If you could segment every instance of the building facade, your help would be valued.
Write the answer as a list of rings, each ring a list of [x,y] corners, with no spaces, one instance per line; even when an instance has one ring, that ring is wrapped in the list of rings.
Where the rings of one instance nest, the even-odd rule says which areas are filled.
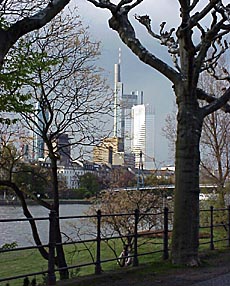
[[[135,167],[138,168],[140,163],[140,153],[142,153],[142,161],[144,169],[154,169],[154,113],[153,109],[149,106],[143,104],[137,105],[132,107],[132,129],[131,134],[132,132],[131,149],[135,156]]]

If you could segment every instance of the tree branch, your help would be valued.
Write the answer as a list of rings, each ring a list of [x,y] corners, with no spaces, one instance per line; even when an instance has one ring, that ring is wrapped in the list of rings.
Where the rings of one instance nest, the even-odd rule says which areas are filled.
[[[116,10],[116,5],[112,4],[109,0],[86,0],[89,2],[93,4],[97,7],[105,9],[109,9],[112,12]]]
[[[12,182],[8,181],[0,180],[0,186],[6,186],[11,188],[15,193],[19,199],[21,203],[23,210],[23,212],[27,219],[29,219],[29,223],[30,223],[33,235],[34,240],[37,246],[39,246],[38,250],[44,259],[48,260],[48,253],[45,248],[44,246],[43,248],[37,229],[37,227],[32,215],[27,207],[27,205],[23,194],[16,185]]]
[[[205,100],[208,101],[209,99],[210,104],[205,106],[201,108],[204,117],[221,108],[223,108],[225,112],[230,112],[230,107],[227,103],[230,99],[230,86],[224,93],[221,97],[217,98],[211,96],[206,94],[199,89],[197,90],[198,98],[204,96]]]
[[[8,30],[5,30],[1,29],[0,32],[1,41],[0,46],[1,55],[0,62],[0,66],[3,62],[3,59],[9,50],[16,42],[20,37],[34,30],[38,29],[42,27],[54,18],[70,1],[71,0],[52,0],[46,7],[35,14],[29,17],[24,18],[11,25]]]
[[[162,45],[167,47],[168,49],[168,51],[172,58],[174,65],[179,72],[181,71],[178,63],[179,51],[178,43],[174,38],[172,35],[175,30],[173,27],[170,31],[164,31],[164,27],[166,23],[167,22],[162,22],[160,26],[161,27],[160,31],[160,35],[154,33],[151,27],[151,20],[149,16],[147,15],[141,16],[135,15],[135,18],[144,26],[145,26],[149,34],[154,38],[159,40],[161,44]]]
[[[195,13],[194,16],[191,17],[189,23],[190,28],[192,28],[197,25],[195,24],[197,23],[207,15],[215,6],[220,0],[211,0],[208,5],[204,7],[204,9],[199,12]]]
[[[193,0],[193,2],[190,7],[190,11],[192,11],[196,6],[199,2],[199,0]]]
[[[207,55],[208,50],[212,44],[213,42],[213,46],[215,45],[215,41],[217,41],[217,44],[220,44],[220,39],[217,38],[218,33],[221,29],[222,23],[223,25],[223,20],[220,20],[220,22],[213,26],[210,30],[205,33],[204,37],[203,37],[199,46],[199,53],[196,59],[196,67],[197,73],[202,67],[203,62],[204,64],[204,60]],[[221,54],[221,51],[220,52]]]

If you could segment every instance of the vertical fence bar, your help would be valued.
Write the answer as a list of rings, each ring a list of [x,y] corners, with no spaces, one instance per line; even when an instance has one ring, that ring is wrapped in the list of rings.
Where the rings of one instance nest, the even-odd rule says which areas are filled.
[[[169,258],[168,240],[168,209],[166,206],[164,209],[164,225],[163,242],[163,248],[164,246],[163,253],[163,259],[165,260]]]
[[[49,249],[48,266],[48,270],[47,285],[56,285],[55,266],[55,248],[56,240],[55,236],[56,222],[56,212],[53,210],[52,209],[49,215]]]
[[[96,255],[96,261],[95,270],[95,274],[101,274],[102,270],[101,265],[101,210],[98,210],[97,213],[97,238]]]
[[[213,209],[214,209],[212,205],[210,208],[210,249],[213,250],[214,250],[214,240],[213,227],[214,229],[213,222],[213,212],[214,214]]]
[[[230,205],[228,205],[228,209],[227,224],[227,236],[228,234],[227,246],[230,247]]]
[[[133,262],[133,266],[137,266],[139,265],[138,256],[138,227],[139,215],[139,211],[140,210],[136,209],[134,214],[135,218],[134,233],[134,253]]]

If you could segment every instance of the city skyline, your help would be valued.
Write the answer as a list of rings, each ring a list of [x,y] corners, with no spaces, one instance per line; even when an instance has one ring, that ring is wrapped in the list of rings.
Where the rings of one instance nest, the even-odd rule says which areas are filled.
[[[110,16],[109,12],[105,10],[96,8],[90,3],[84,0],[80,0],[78,4],[79,9],[79,13],[82,18],[84,23],[89,26],[90,32],[92,38],[101,42],[101,55],[97,65],[102,67],[110,85],[113,89],[114,83],[113,68],[114,64],[118,62],[118,52],[120,47],[122,51],[122,65],[121,74],[124,85],[123,90],[126,95],[134,90],[144,90],[146,102],[151,103],[155,108],[155,160],[157,167],[164,165],[173,164],[167,139],[163,135],[162,129],[165,125],[165,117],[174,110],[175,102],[175,98],[171,83],[156,71],[141,62],[121,41],[117,34],[108,27],[108,20]],[[138,14],[148,13],[154,17],[152,19],[154,27],[158,30],[162,21],[167,20],[167,27],[171,28],[177,26],[179,17],[171,13],[173,9],[177,9],[177,3],[169,3],[165,0],[152,12],[151,0],[147,0],[133,10]],[[170,63],[171,59],[167,52],[157,41],[152,40],[144,29],[137,23],[135,23],[138,28],[138,33],[141,33],[141,37],[148,47],[151,45],[151,49],[156,53],[156,55]],[[160,12],[164,6],[164,14]],[[133,17],[132,21],[135,21]]]
[[[135,154],[135,167],[138,168],[140,164],[140,153],[143,153],[143,165],[144,169],[154,169],[155,165],[154,142],[155,138],[154,131],[155,130],[154,123],[154,108],[149,104],[144,104],[144,91],[133,91],[129,94],[124,93],[123,89],[125,85],[122,80],[121,73],[121,69],[122,65],[121,60],[121,49],[119,49],[118,62],[114,66],[114,132],[113,134],[114,138],[121,138],[123,143],[123,149],[124,155]]]

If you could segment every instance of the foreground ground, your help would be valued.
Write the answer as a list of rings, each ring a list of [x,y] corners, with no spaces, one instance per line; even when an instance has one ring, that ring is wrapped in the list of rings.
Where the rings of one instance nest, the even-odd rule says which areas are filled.
[[[199,286],[208,285],[215,285],[219,286],[226,285],[230,285],[230,275],[227,274],[230,273],[230,249],[223,251],[213,251],[201,256],[201,259],[203,263],[201,267],[197,268],[184,268],[172,267],[167,263],[147,265],[142,265],[136,268],[131,267],[129,268],[125,268],[118,272],[106,273],[97,276],[79,277],[71,281],[69,281],[58,283],[58,285],[63,286],[130,286],[128,285],[137,286],[186,286],[195,285]]]

